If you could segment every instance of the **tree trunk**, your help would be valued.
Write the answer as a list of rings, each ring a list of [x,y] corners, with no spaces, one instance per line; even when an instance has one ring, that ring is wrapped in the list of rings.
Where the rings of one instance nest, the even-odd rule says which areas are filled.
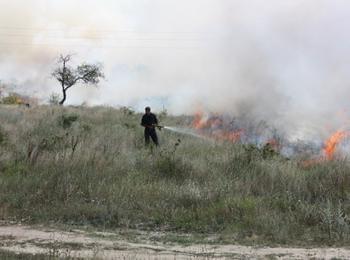
[[[63,97],[61,101],[60,100],[59,105],[63,105],[66,100],[66,92],[67,91],[63,90]]]

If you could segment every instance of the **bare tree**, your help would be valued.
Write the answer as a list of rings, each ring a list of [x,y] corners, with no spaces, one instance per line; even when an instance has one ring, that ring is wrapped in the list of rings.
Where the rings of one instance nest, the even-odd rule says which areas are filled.
[[[74,68],[68,65],[72,58],[72,55],[67,55],[65,56],[61,55],[58,60],[59,67],[54,70],[52,76],[60,82],[63,96],[61,101],[58,104],[63,105],[66,100],[67,96],[67,90],[79,83],[91,85],[97,85],[104,76],[101,65],[99,64],[88,64],[84,63]]]

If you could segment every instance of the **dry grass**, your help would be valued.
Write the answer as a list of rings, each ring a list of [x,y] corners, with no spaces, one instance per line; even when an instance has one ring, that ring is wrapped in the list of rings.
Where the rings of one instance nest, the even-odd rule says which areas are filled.
[[[118,110],[104,107],[78,108],[37,107],[31,109],[0,106],[0,218],[32,222],[54,222],[105,227],[129,227],[145,229],[162,229],[189,232],[215,232],[235,240],[255,240],[283,243],[316,243],[321,244],[349,242],[350,229],[350,163],[345,160],[319,164],[306,169],[299,166],[298,162],[278,156],[265,157],[257,148],[219,142],[215,143],[167,132],[161,134],[161,149],[144,148],[142,129],[139,125],[140,116],[126,109]],[[166,117],[162,120],[171,125],[188,124],[188,117]],[[180,137],[180,146],[175,145]]]

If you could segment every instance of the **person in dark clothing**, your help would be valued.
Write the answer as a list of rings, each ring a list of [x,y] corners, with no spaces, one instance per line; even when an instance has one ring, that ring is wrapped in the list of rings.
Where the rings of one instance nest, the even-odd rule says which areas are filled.
[[[150,138],[151,138],[154,144],[158,146],[159,145],[158,138],[156,131],[156,127],[158,126],[158,120],[155,114],[151,113],[151,109],[150,107],[146,107],[145,109],[145,113],[142,118],[141,125],[145,128],[144,132],[145,142],[147,146],[150,142]]]

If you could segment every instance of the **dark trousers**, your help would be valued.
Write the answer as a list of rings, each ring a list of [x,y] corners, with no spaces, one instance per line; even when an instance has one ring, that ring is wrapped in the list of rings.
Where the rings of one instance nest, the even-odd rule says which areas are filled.
[[[145,128],[144,137],[145,135],[145,142],[147,146],[150,142],[150,138],[151,138],[154,144],[158,146],[159,145],[158,140],[157,134],[155,129],[153,128]]]

